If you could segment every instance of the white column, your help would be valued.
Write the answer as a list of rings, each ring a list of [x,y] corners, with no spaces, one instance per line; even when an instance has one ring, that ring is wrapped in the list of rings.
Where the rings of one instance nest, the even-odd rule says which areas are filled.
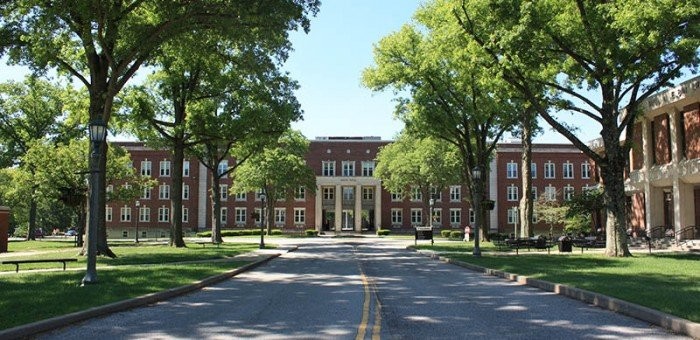
[[[361,185],[355,185],[355,206],[354,219],[355,225],[354,230],[358,232],[362,231],[362,189]]]
[[[375,229],[380,229],[381,227],[382,217],[381,219],[382,213],[382,202],[381,198],[382,198],[381,184],[377,184],[375,187],[375,221]]]
[[[200,162],[199,169],[199,175],[197,191],[198,195],[198,200],[197,219],[197,223],[198,229],[207,229],[207,205],[209,193],[208,188],[208,169]]]
[[[489,168],[490,168],[489,175],[489,196],[485,199],[490,199],[494,201],[495,205],[493,210],[489,211],[488,221],[484,221],[489,224],[489,230],[497,233],[499,224],[498,217],[498,202],[500,201],[498,196],[497,179],[497,164],[495,156],[491,161]],[[468,220],[468,214],[467,217]]]
[[[322,187],[319,185],[316,186],[315,203],[315,209],[314,213],[315,219],[314,223],[315,225],[315,229],[318,231],[322,231],[323,221],[324,216],[322,216],[323,212],[322,207]]]
[[[339,184],[335,186],[335,230],[338,232],[342,231],[341,230],[342,216],[342,188]]]
[[[639,172],[644,173],[644,202],[646,230],[648,234],[654,226],[654,222],[652,219],[652,202],[654,197],[649,180],[649,171],[652,165],[651,153],[653,150],[651,143],[651,136],[649,120],[645,117],[642,120],[642,143],[643,165]]]

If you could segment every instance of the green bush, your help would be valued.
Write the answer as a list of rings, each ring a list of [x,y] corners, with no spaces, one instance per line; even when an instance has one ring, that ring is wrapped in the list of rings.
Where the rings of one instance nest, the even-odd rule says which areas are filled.
[[[451,237],[451,235],[452,231],[450,230],[441,230],[440,233],[443,238],[447,238]]]
[[[318,231],[314,229],[306,229],[305,231],[305,235],[309,237],[314,237],[318,236]]]
[[[463,231],[462,231],[455,230],[450,232],[450,238],[453,239],[458,239],[460,240],[464,238],[464,234]]]
[[[376,232],[377,235],[380,236],[388,236],[391,232],[391,230],[387,229],[378,229]]]
[[[272,229],[271,231],[271,235],[282,235],[283,233],[281,229]]]
[[[204,232],[200,232],[196,233],[196,236],[199,237],[211,237],[212,235],[211,231],[202,231]]]

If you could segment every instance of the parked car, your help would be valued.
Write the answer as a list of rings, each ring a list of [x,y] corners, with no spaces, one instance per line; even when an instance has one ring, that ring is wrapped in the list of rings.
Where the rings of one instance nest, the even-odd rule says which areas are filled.
[[[70,229],[65,232],[66,237],[67,236],[75,236],[77,235],[77,231],[73,229]]]

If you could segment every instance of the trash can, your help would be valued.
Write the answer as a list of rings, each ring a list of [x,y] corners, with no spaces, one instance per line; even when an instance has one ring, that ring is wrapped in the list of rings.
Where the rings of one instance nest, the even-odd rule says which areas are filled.
[[[572,239],[566,236],[560,236],[558,240],[558,248],[559,252],[572,252],[572,246],[573,244]]]

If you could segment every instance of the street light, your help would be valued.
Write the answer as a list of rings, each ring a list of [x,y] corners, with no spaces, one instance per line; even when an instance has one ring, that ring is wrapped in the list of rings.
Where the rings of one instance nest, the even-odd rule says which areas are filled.
[[[260,194],[261,206],[261,214],[260,235],[260,243],[259,247],[260,249],[264,249],[265,245],[264,244],[264,235],[265,215],[265,203],[266,195],[263,193]]]
[[[430,198],[429,203],[430,208],[429,215],[429,225],[432,229],[433,225],[433,210],[435,201],[434,198]]]
[[[139,243],[139,238],[138,240],[139,232],[139,228],[138,230],[139,225],[138,225],[140,217],[140,201],[136,200],[135,203],[135,204],[137,215],[135,223],[136,228],[136,232],[135,243]]]
[[[85,276],[82,281],[82,285],[97,283],[96,263],[97,245],[97,235],[99,219],[98,218],[98,210],[100,189],[99,164],[99,149],[106,138],[107,132],[106,123],[99,118],[97,118],[89,123],[89,137],[92,143],[91,144],[92,149],[90,163],[90,199],[89,214],[87,252],[87,268]]]
[[[473,254],[476,258],[481,256],[480,245],[479,246],[480,238],[480,231],[482,222],[481,219],[482,215],[481,198],[481,185],[482,171],[481,167],[477,165],[472,169],[473,189],[474,201],[473,208],[476,214],[475,218],[474,239],[474,245]]]

